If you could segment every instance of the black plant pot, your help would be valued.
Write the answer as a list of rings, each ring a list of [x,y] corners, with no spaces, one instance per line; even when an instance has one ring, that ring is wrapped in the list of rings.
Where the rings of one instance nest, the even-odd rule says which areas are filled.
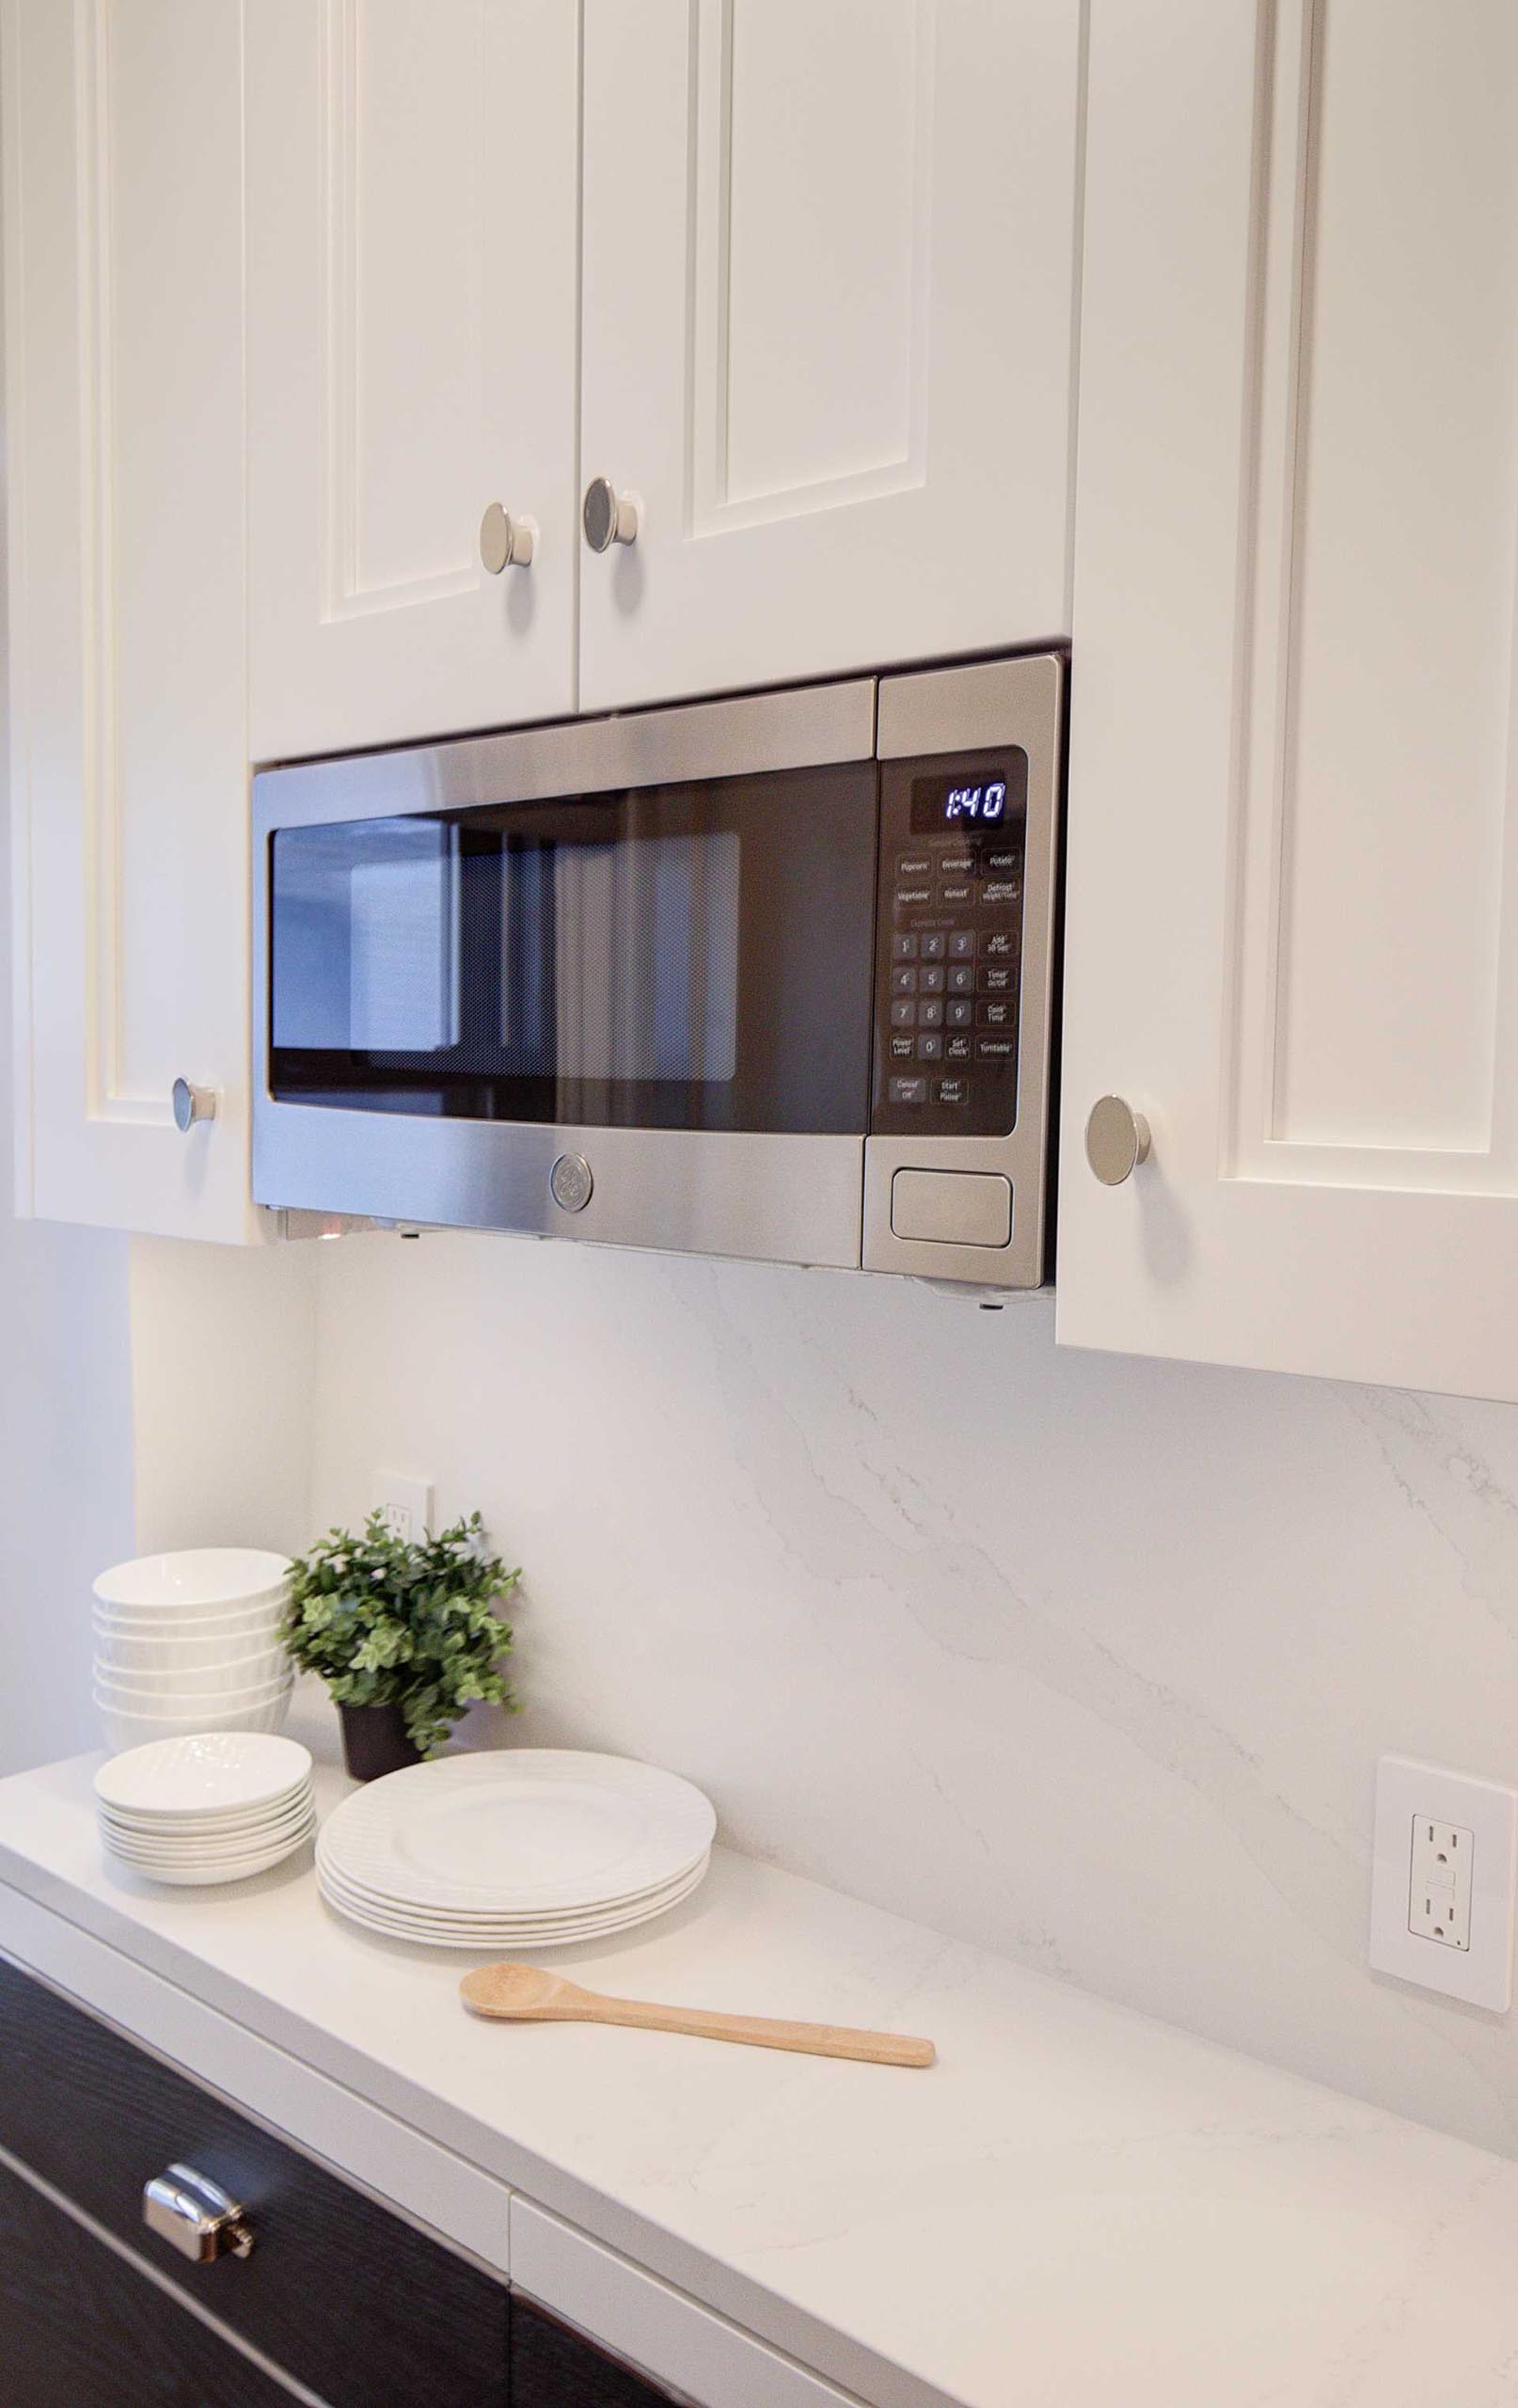
[[[369,1781],[422,1762],[422,1757],[407,1734],[403,1708],[394,1703],[366,1706],[340,1705],[345,1766],[350,1776],[358,1781]]]

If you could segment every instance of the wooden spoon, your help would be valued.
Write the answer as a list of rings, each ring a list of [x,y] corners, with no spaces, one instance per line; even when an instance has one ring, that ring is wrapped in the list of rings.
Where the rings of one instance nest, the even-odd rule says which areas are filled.
[[[762,2019],[679,2006],[661,2005],[601,1994],[557,1975],[526,1965],[504,1962],[470,1972],[459,1985],[465,2006],[480,2017],[503,2020],[587,2021],[673,2032],[826,2056],[908,2067],[926,2067],[935,2063],[935,2045],[927,2039],[829,2025]]]

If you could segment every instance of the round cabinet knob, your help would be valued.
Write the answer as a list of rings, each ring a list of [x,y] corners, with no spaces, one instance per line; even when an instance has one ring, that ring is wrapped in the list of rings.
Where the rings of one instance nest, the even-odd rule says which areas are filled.
[[[606,553],[614,544],[630,545],[636,541],[640,526],[640,505],[636,496],[619,495],[607,478],[597,476],[587,485],[582,507],[582,526],[587,545],[595,553]]]
[[[182,1077],[175,1080],[172,1091],[173,1117],[177,1127],[182,1133],[186,1133],[197,1123],[214,1120],[217,1111],[217,1094],[213,1088],[196,1085]]]
[[[501,574],[507,566],[530,566],[534,555],[537,529],[531,517],[515,519],[498,502],[492,502],[482,514],[479,538],[481,558],[485,570],[493,576]]]
[[[1119,1096],[1110,1095],[1099,1098],[1089,1115],[1085,1131],[1085,1148],[1089,1166],[1100,1183],[1115,1187],[1126,1181],[1137,1165],[1146,1160],[1151,1150],[1151,1133],[1146,1119]]]

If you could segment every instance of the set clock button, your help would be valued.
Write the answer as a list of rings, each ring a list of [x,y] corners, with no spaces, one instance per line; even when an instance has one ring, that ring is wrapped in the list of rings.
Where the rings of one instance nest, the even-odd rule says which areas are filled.
[[[969,1033],[952,1033],[946,1038],[945,1059],[950,1062],[968,1062],[972,1059],[972,1040]]]

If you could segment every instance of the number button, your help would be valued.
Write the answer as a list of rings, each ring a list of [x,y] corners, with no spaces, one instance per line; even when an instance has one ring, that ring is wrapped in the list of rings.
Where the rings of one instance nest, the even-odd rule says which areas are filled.
[[[914,932],[897,932],[893,936],[892,944],[893,960],[898,963],[915,961],[918,957],[919,939]]]
[[[916,1006],[911,1000],[904,998],[892,1000],[890,1014],[892,1027],[914,1027],[916,1021]]]
[[[914,967],[909,965],[893,968],[891,974],[891,990],[893,994],[898,996],[912,995],[917,991],[918,973]]]
[[[940,961],[944,959],[947,941],[942,931],[928,931],[922,934],[920,940],[920,958],[925,961]]]
[[[916,1048],[918,1059],[928,1061],[941,1061],[943,1054],[943,1038],[939,1033],[929,1033],[919,1036]]]
[[[955,997],[948,1002],[946,1009],[946,1024],[951,1028],[962,1028],[973,1025],[974,1006],[968,998]]]
[[[954,962],[949,967],[949,991],[954,994],[968,995],[974,993],[975,980],[974,966],[969,962]]]
[[[972,928],[961,928],[952,932],[948,941],[948,951],[951,958],[957,960],[972,960],[976,951],[976,932]]]
[[[920,1028],[932,1028],[942,1027],[945,1005],[941,998],[934,997],[918,1001],[916,1007],[916,1025]]]
[[[943,992],[945,982],[945,969],[941,965],[934,964],[925,966],[918,973],[918,991],[926,994],[940,994]]]

